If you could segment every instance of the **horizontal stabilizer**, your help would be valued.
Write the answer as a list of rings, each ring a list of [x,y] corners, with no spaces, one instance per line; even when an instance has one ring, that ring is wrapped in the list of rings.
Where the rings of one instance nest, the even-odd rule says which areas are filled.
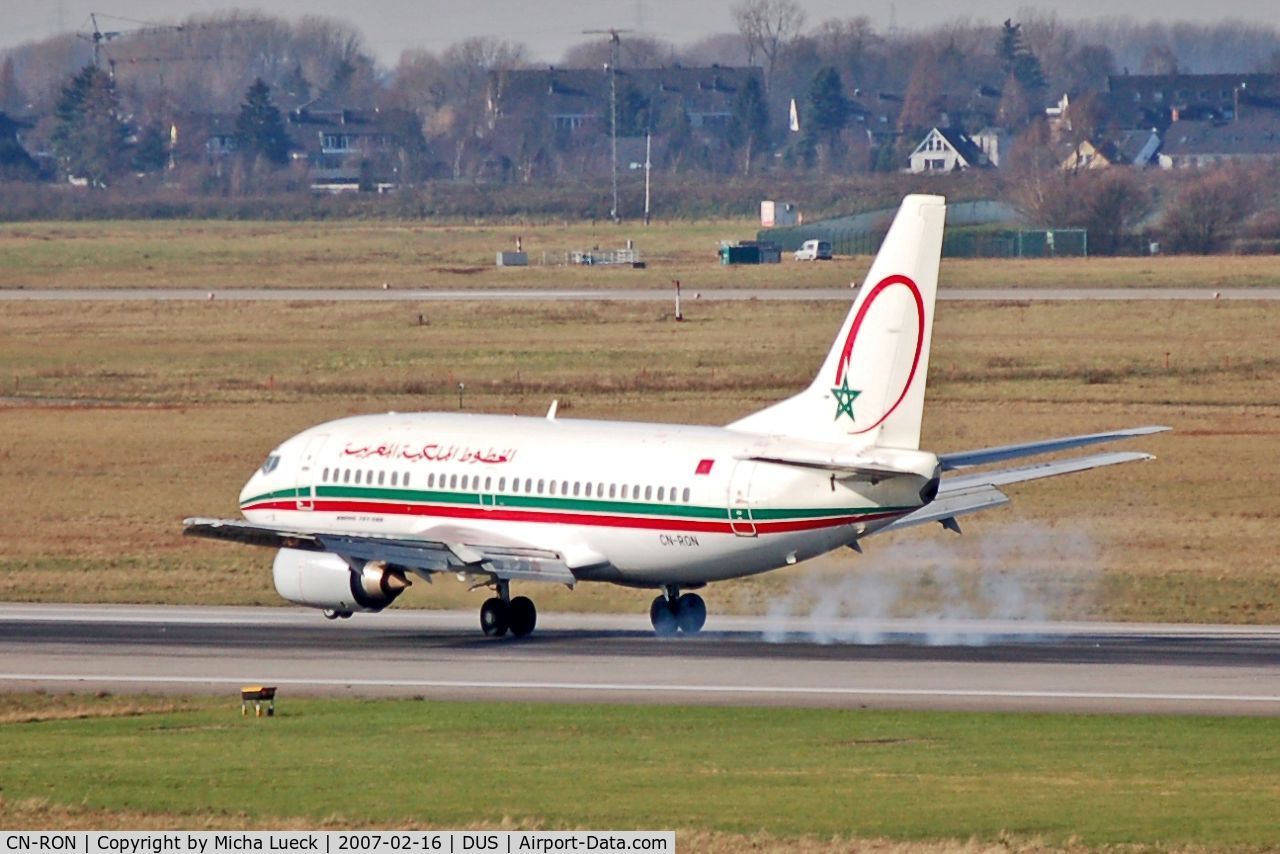
[[[967,474],[943,478],[940,489],[940,497],[980,486],[998,486],[1089,470],[1112,465],[1155,459],[1152,455],[1139,452],[1113,452],[1068,459],[1051,461],[1017,468]]]
[[[943,454],[938,457],[944,471],[994,463],[1016,458],[1050,453],[1082,447],[1105,442],[1169,431],[1169,426],[1144,426],[1134,428],[1025,443],[999,446],[976,450]]]

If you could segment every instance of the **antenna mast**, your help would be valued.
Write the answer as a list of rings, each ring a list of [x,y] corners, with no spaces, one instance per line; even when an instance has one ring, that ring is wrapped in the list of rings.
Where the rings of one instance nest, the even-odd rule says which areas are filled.
[[[609,36],[610,52],[610,59],[607,69],[609,74],[610,90],[611,161],[612,206],[610,216],[614,223],[620,222],[618,188],[617,125],[616,73],[620,35],[631,30],[611,28],[606,30],[587,30],[582,33],[592,35],[601,34]]]

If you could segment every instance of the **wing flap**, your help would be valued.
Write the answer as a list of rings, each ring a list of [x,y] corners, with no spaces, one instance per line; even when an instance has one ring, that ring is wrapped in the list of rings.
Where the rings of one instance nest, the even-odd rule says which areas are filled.
[[[576,579],[563,557],[556,551],[511,545],[489,545],[421,539],[307,532],[263,526],[237,520],[191,518],[184,520],[184,534],[272,548],[290,548],[330,552],[354,561],[377,561],[427,573],[460,571],[492,576],[499,579],[541,581],[574,585]]]
[[[944,471],[994,463],[1016,458],[1079,448],[1095,444],[1168,431],[1170,427],[1153,425],[1113,431],[986,448],[940,455],[939,460]]]

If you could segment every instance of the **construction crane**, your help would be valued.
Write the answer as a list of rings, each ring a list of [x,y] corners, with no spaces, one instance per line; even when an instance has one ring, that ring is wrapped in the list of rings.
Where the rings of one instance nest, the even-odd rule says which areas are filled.
[[[618,50],[621,42],[619,35],[633,31],[628,29],[609,28],[604,30],[584,30],[582,34],[593,35],[608,35],[610,47],[609,77],[610,81],[610,108],[611,120],[612,200],[611,219],[616,223],[620,222],[618,188],[617,124],[616,74]]]
[[[91,12],[88,18],[93,30],[76,34],[80,37],[92,43],[94,67],[101,68],[102,51],[106,43],[126,36],[143,35],[155,33],[182,32],[189,28],[184,25],[164,25],[103,14],[102,18],[138,25],[132,29],[112,30],[104,31],[99,27],[98,17],[99,13]]]

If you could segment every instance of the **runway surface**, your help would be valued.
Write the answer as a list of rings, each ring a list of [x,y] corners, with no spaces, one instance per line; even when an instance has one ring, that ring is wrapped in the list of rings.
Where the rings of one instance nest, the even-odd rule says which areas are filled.
[[[647,616],[544,614],[534,635],[522,641],[483,638],[474,612],[393,611],[332,622],[307,609],[0,604],[0,690],[94,690],[234,694],[241,684],[275,684],[288,694],[413,696],[447,699],[952,709],[1280,715],[1280,627],[888,620],[848,622],[713,616],[698,637],[658,639],[649,631]]]
[[[533,289],[455,290],[413,289],[243,289],[220,290],[172,289],[0,289],[0,301],[340,301],[424,302],[445,301],[588,301],[673,302],[672,289]],[[1280,300],[1280,288],[1190,289],[1164,288],[1098,288],[1022,289],[1014,288],[950,289],[940,288],[937,298],[942,301],[1145,301]],[[684,299],[711,301],[851,301],[850,287],[813,289],[709,289],[685,288]]]

